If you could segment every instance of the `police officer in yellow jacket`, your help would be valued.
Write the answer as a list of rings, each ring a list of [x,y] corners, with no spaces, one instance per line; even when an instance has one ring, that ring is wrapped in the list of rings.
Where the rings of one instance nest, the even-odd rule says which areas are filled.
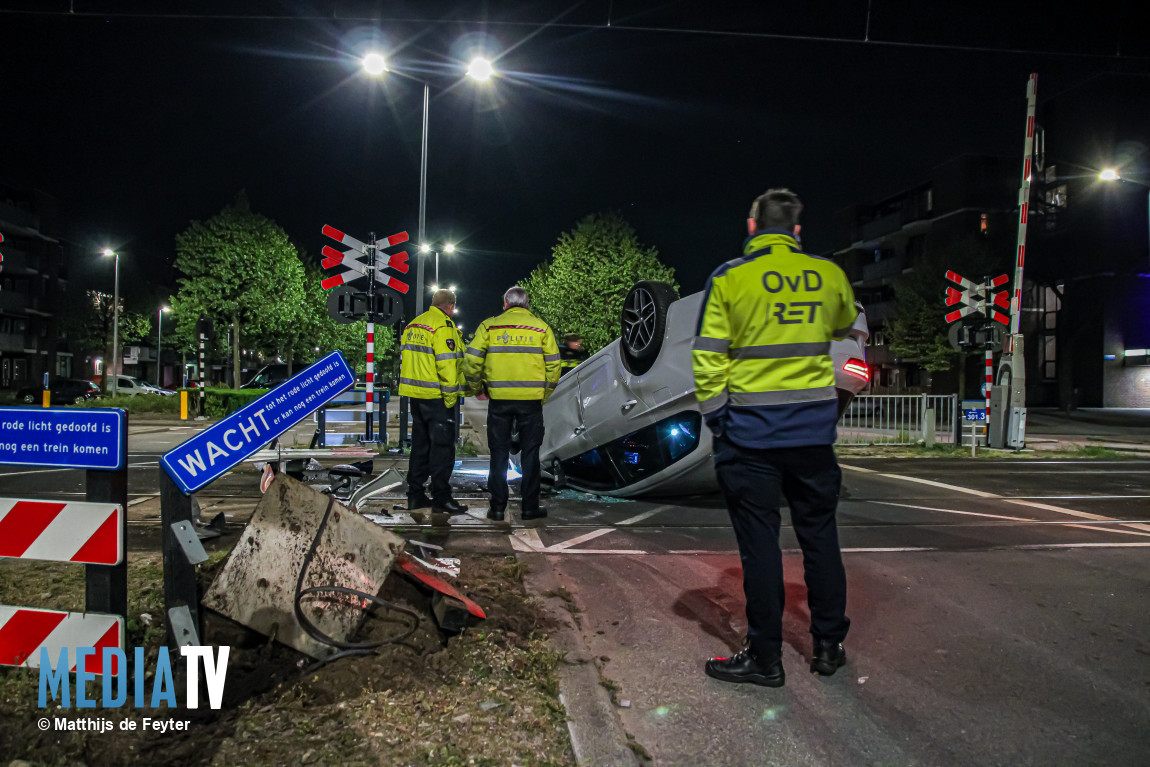
[[[795,533],[802,549],[814,646],[810,672],[831,675],[846,662],[842,642],[847,633],[846,582],[835,517],[842,475],[833,450],[838,412],[830,345],[833,338],[846,338],[857,315],[852,289],[843,271],[830,260],[802,253],[796,238],[801,201],[787,189],[772,189],[756,199],[751,210],[743,256],[721,265],[709,279],[692,354],[697,399],[713,436],[715,468],[740,549],[748,624],[747,647],[732,658],[713,658],[704,665],[707,675],[726,681],[781,687],[785,678],[781,660],[782,624],[785,591],[779,543],[779,495],[786,497]]]
[[[408,509],[431,506],[434,514],[459,514],[468,508],[453,499],[449,482],[455,459],[455,433],[451,409],[463,391],[461,364],[464,346],[460,333],[452,319],[456,300],[454,292],[445,289],[434,292],[430,309],[417,317],[405,328],[402,338],[399,394],[410,398],[410,410],[412,421],[412,439],[407,480]],[[430,476],[431,498],[427,497],[424,486]]]
[[[549,326],[530,312],[528,295],[521,286],[514,286],[504,293],[504,313],[481,323],[465,354],[463,368],[469,392],[478,393],[485,391],[490,398],[487,427],[490,455],[488,486],[491,502],[487,517],[496,521],[504,521],[508,497],[506,477],[513,430],[517,425],[522,457],[522,519],[527,520],[546,517],[546,510],[539,505],[540,481],[539,451],[544,435],[542,405],[551,394],[560,377],[560,360],[557,342]]]

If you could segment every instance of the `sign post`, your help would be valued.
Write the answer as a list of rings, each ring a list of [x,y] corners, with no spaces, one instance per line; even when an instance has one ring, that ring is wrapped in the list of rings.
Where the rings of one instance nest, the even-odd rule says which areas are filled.
[[[169,637],[175,637],[178,631],[171,624],[171,609],[187,606],[195,632],[200,635],[199,597],[193,562],[189,561],[178,533],[187,529],[192,517],[192,494],[227,472],[354,384],[355,374],[339,351],[324,357],[279,386],[164,454],[161,459],[161,523],[163,531],[165,614],[169,616]]]
[[[321,265],[327,269],[343,267],[345,271],[324,279],[320,284],[325,290],[366,278],[367,301],[366,315],[366,369],[365,436],[362,442],[371,443],[381,441],[374,436],[374,339],[378,308],[376,297],[376,283],[380,284],[386,288],[404,294],[409,290],[407,285],[382,273],[381,269],[390,268],[402,273],[408,272],[407,252],[387,256],[386,263],[379,264],[380,251],[408,240],[407,232],[401,232],[379,240],[371,233],[371,244],[364,243],[326,224],[322,229],[323,234],[353,249],[342,253],[329,246],[324,246],[321,251],[325,257]],[[386,424],[380,425],[386,442]],[[368,263],[360,263],[360,258],[366,258]],[[391,320],[389,316],[381,321]]]
[[[962,290],[947,286],[946,307],[960,305],[945,315],[946,322],[950,323],[968,316],[977,315],[1007,326],[1010,320],[996,308],[1006,308],[1008,304],[1007,291],[995,291],[1009,280],[1005,275],[988,278],[980,286],[953,271],[947,270],[946,279],[960,286]],[[989,425],[991,410],[991,389],[994,377],[993,362],[994,343],[993,334],[987,334],[985,345],[985,383],[983,387],[985,414],[985,420]]]
[[[85,564],[85,611],[78,613],[0,606],[0,665],[39,665],[39,648],[48,647],[50,658],[58,647],[124,647],[124,626],[127,615],[127,477],[126,454],[128,417],[121,409],[52,409],[0,408],[0,464],[86,469],[84,502],[66,502],[25,499],[0,499],[0,556]],[[87,669],[100,673],[103,662],[98,652],[89,665]]]

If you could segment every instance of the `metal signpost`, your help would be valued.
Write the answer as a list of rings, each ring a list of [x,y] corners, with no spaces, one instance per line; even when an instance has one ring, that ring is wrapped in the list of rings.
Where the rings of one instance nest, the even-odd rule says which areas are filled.
[[[342,268],[346,270],[322,280],[321,285],[325,290],[361,281],[366,281],[366,370],[365,435],[363,443],[379,442],[373,432],[374,409],[374,346],[375,324],[377,320],[385,323],[391,320],[391,315],[380,317],[377,301],[377,282],[385,289],[403,294],[408,290],[408,285],[382,273],[381,269],[392,269],[405,274],[409,269],[406,251],[391,255],[379,252],[408,240],[407,232],[402,232],[377,240],[372,232],[370,243],[364,243],[326,224],[321,233],[352,249],[343,253],[327,245],[322,248],[324,258],[321,265],[326,269]],[[352,317],[355,313],[355,293],[350,299]],[[386,440],[386,424],[380,424],[380,430]],[[381,255],[386,256],[386,262],[380,263]],[[348,313],[340,311],[340,315],[346,317]]]
[[[119,409],[52,409],[0,408],[0,464],[86,469],[85,502],[66,502],[29,499],[0,499],[0,557],[30,559],[85,564],[86,590],[84,613],[0,606],[0,665],[24,665],[38,668],[42,646],[54,663],[62,647],[124,647],[127,606],[127,564],[125,552],[127,532],[127,413]],[[102,655],[99,651],[85,664],[88,672],[103,673]]]
[[[1005,325],[1010,321],[995,308],[1006,308],[1008,304],[1007,291],[995,291],[1009,280],[1005,275],[987,279],[982,285],[978,285],[952,271],[947,270],[946,279],[961,286],[962,290],[947,286],[946,305],[966,304],[947,313],[945,319],[949,323],[971,315],[978,315]],[[993,360],[994,344],[989,335],[985,345],[985,379],[984,394],[986,419],[989,424],[991,405],[991,388],[993,384]]]
[[[161,515],[165,588],[165,609],[169,618],[170,636],[177,636],[182,632],[199,635],[199,597],[193,559],[192,494],[224,474],[307,417],[355,383],[355,373],[337,350],[319,360],[284,383],[163,455],[160,462]],[[173,619],[185,608],[190,613],[185,619],[190,627],[177,627]]]

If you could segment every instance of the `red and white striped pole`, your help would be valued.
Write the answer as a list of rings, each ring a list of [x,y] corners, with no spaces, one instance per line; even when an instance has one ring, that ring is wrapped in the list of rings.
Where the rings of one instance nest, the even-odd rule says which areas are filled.
[[[988,343],[985,353],[985,413],[987,430],[989,428],[990,420],[991,398],[991,388],[993,384],[994,377],[993,358],[993,351]]]
[[[1009,409],[1003,422],[1005,426],[1004,445],[1018,449],[1025,445],[1026,405],[1025,399],[1026,375],[1023,338],[1020,327],[1026,241],[1033,170],[1032,158],[1034,151],[1036,128],[1037,73],[1031,73],[1027,87],[1027,111],[1023,169],[1019,199],[1020,211],[1016,253],[1016,263],[1011,304],[1010,333],[1004,348],[1010,352],[1010,393],[1003,401]]]
[[[366,370],[366,400],[365,405],[366,441],[371,442],[373,438],[374,396],[374,330],[373,313],[369,311],[369,319],[367,325]]]

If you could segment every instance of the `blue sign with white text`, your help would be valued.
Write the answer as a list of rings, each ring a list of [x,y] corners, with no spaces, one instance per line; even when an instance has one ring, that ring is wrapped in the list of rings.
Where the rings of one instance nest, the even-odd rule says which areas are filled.
[[[985,409],[967,409],[963,411],[964,413],[964,420],[969,421],[982,421],[986,420],[986,416]]]
[[[2,407],[0,411],[0,464],[9,464],[107,470],[122,469],[126,451],[124,441],[125,412],[120,409],[39,408],[22,408]]]
[[[336,351],[321,359],[281,385],[168,452],[161,458],[161,465],[185,494],[190,494],[222,475],[354,384],[355,374],[340,352]]]

